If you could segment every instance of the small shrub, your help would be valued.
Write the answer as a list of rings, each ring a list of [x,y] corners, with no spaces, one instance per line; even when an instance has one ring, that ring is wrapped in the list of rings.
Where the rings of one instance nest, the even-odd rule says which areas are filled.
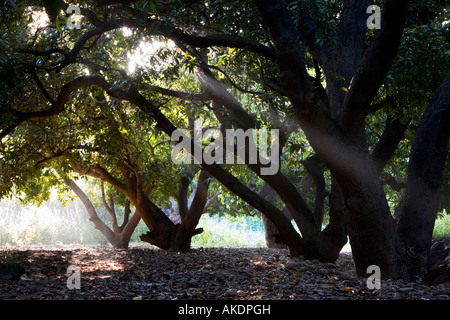
[[[437,238],[440,237],[450,237],[450,215],[444,210],[444,214],[441,214],[435,222],[435,226],[433,232],[433,237]]]

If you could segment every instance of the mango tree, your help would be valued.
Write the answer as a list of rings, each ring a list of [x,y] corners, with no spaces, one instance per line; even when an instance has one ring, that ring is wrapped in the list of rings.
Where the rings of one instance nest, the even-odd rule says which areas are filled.
[[[297,185],[302,179],[288,177],[296,168],[285,168],[272,175],[261,175],[264,163],[245,160],[249,171],[273,189],[281,200],[269,201],[246,183],[229,167],[215,163],[200,163],[201,169],[217,179],[228,189],[268,217],[278,229],[277,241],[287,244],[292,255],[334,262],[348,234],[358,274],[364,276],[369,265],[378,265],[384,277],[413,279],[424,274],[433,263],[430,248],[431,232],[435,218],[448,147],[448,108],[448,80],[443,81],[449,61],[445,48],[448,34],[443,28],[444,8],[434,1],[425,3],[385,0],[376,24],[382,29],[368,31],[367,10],[372,1],[241,1],[239,8],[230,1],[202,2],[148,1],[116,1],[79,6],[84,23],[80,29],[61,29],[62,17],[56,17],[55,27],[38,28],[31,37],[9,34],[6,65],[11,76],[3,85],[20,92],[19,79],[27,80],[24,98],[4,93],[5,104],[0,137],[5,137],[29,122],[54,116],[64,112],[69,95],[83,87],[96,87],[110,99],[134,108],[151,117],[159,130],[170,136],[180,128],[189,128],[189,120],[201,117],[220,129],[254,129],[266,126],[280,130],[280,145],[290,149],[282,163],[300,162],[315,184],[315,202],[307,204]],[[407,129],[416,127],[415,140],[410,155],[405,197],[398,211],[398,223],[393,218],[386,196],[386,184],[401,190],[392,172],[398,165],[387,164],[393,158],[406,162],[408,144],[401,144],[404,135],[413,136]],[[130,68],[124,56],[131,50],[145,51],[143,47],[157,42],[165,44],[157,50],[149,50],[137,68]],[[123,167],[125,183],[139,185],[135,164],[128,162]],[[22,6],[5,15],[12,21],[28,24],[23,14],[27,8]],[[41,94],[44,102],[34,106],[26,105],[32,93]],[[168,220],[162,218],[146,223],[170,229]],[[416,211],[412,200],[430,204],[425,210]],[[327,194],[329,223],[322,229]],[[135,204],[146,197],[140,191],[130,196]],[[417,85],[411,85],[415,73],[423,75]],[[298,132],[306,138],[295,144],[294,132]],[[292,217],[302,233],[300,235],[291,224]],[[430,174],[421,175],[416,171],[420,167]],[[418,42],[424,30],[430,36]],[[418,227],[421,233],[416,237],[410,236]],[[145,201],[138,209],[152,207]],[[63,2],[61,8],[65,11],[70,4]],[[20,67],[9,62],[22,60]],[[441,54],[426,56],[428,50]],[[284,204],[290,215],[282,213]],[[428,156],[425,146],[434,151]],[[301,152],[301,158],[289,157]],[[422,112],[435,90],[434,97]],[[433,67],[437,72],[424,72]]]

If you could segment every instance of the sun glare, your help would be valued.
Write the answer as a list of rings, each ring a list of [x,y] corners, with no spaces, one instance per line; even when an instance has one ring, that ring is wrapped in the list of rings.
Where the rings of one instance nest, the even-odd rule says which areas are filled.
[[[42,28],[50,24],[50,21],[45,11],[43,10],[38,10],[40,11],[30,9],[28,9],[31,13],[31,21],[32,22],[28,23],[28,26],[30,33],[34,34],[39,28]]]
[[[131,29],[127,27],[125,27],[121,28],[122,31],[124,36],[127,37],[131,36],[133,33],[132,29]]]
[[[159,50],[165,47],[171,48],[176,45],[171,41],[165,42],[153,39],[149,41],[147,40],[142,40],[139,45],[137,49],[127,54],[128,62],[127,70],[129,74],[133,74],[138,67],[145,68],[159,68],[162,64],[161,62],[159,66],[158,65],[150,64],[150,56],[155,54]]]

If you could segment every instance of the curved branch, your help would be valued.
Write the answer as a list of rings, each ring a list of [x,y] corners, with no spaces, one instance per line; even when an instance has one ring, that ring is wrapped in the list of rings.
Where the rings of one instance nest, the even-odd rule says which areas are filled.
[[[152,19],[148,19],[142,24],[142,20],[130,19],[116,19],[118,20],[107,21],[96,25],[96,28],[88,31],[79,38],[70,52],[66,53],[65,58],[56,69],[57,72],[61,71],[66,66],[74,62],[80,50],[84,48],[85,43],[92,37],[100,35],[105,32],[124,27],[135,28],[146,28],[149,35],[161,35],[175,42],[180,42],[195,47],[204,48],[214,46],[219,46],[237,48],[242,48],[262,55],[271,61],[275,61],[276,57],[274,50],[261,44],[236,35],[220,34],[199,35],[193,34],[188,34],[171,26],[166,25]]]
[[[112,219],[113,223],[113,228],[114,232],[118,232],[119,228],[118,225],[115,210],[114,200],[111,194],[109,197],[110,202],[109,206],[106,200],[104,188],[104,183],[102,179],[101,181],[101,196],[103,204],[106,209],[110,215]]]
[[[47,109],[39,111],[22,112],[14,109],[9,110],[10,113],[14,115],[16,119],[14,121],[8,128],[0,132],[0,139],[13,132],[17,126],[26,121],[31,120],[47,118],[53,116],[57,115],[63,111],[65,103],[67,102],[72,92],[80,88],[91,85],[96,85],[101,82],[102,78],[98,76],[82,76],[72,80],[67,83],[62,87],[58,96],[55,102],[51,103],[51,107]]]
[[[350,84],[349,90],[346,95],[344,101],[343,127],[351,134],[359,133],[364,127],[363,119],[367,115],[371,103],[379,88],[382,84],[397,54],[399,46],[401,42],[403,31],[405,25],[409,0],[386,0],[383,5],[381,19],[381,30],[377,31],[373,40],[363,57],[358,69]]]
[[[77,56],[81,49],[83,49],[86,42],[93,37],[98,36],[108,31],[124,27],[137,27],[138,25],[136,21],[132,19],[117,19],[119,20],[108,21],[98,25],[93,29],[88,31],[81,36],[75,44],[70,52],[67,53],[64,60],[60,64],[59,66],[55,68],[56,72],[60,72],[63,68],[70,64],[74,62]]]
[[[220,33],[216,34],[189,34],[169,26],[159,24],[154,26],[153,30],[150,31],[150,34],[165,36],[175,42],[181,42],[190,46],[200,48],[205,48],[215,46],[243,49],[260,54],[267,59],[271,61],[275,61],[277,57],[273,49],[259,43],[240,36]]]
[[[52,105],[56,104],[56,102],[50,95],[40,80],[34,69],[31,71],[31,75],[36,84],[41,91],[44,96],[50,103]]]
[[[51,107],[45,110],[24,112],[12,109],[9,109],[8,112],[16,118],[12,124],[7,128],[0,132],[0,139],[3,139],[7,135],[11,133],[21,124],[26,121],[31,120],[38,119],[42,119],[57,115],[64,110],[64,106],[69,98],[71,93],[79,88],[95,84],[98,80],[99,77],[93,76],[83,76],[72,80],[67,83],[62,87],[60,92],[56,101],[51,100]]]
[[[221,82],[217,80],[209,69],[205,65],[200,65],[197,73],[197,77],[201,85],[207,94],[211,96],[215,101],[224,106],[225,106],[228,111],[233,114],[233,117],[238,124],[238,126],[244,129],[252,128],[254,126],[255,120],[243,109],[241,105],[233,95],[229,93],[227,89]]]
[[[128,195],[128,191],[125,185],[121,182],[115,178],[105,169],[99,165],[95,165],[94,168],[85,168],[82,164],[78,163],[72,163],[70,164],[72,171],[81,175],[85,175],[100,179],[109,183],[116,189],[124,194]]]
[[[93,222],[95,226],[95,228],[99,230],[107,239],[111,243],[113,243],[115,237],[114,233],[98,216],[94,207],[92,203],[87,196],[79,186],[71,179],[66,179],[65,182],[68,187],[70,187],[83,203],[88,213],[90,218],[89,220]]]

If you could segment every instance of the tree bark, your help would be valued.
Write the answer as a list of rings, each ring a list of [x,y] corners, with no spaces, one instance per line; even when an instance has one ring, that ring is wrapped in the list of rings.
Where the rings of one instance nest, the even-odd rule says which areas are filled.
[[[167,228],[163,228],[159,227],[152,230],[141,236],[141,240],[148,242],[166,250],[169,249],[180,252],[185,252],[190,250],[191,246],[191,240],[193,236],[203,232],[203,228],[196,228],[197,225],[201,216],[205,211],[206,206],[209,205],[207,199],[211,175],[207,171],[202,171],[199,176],[197,184],[197,189],[191,205],[182,219],[180,224],[175,224],[171,227]]]
[[[342,119],[333,119],[327,107],[314,91],[308,77],[302,53],[292,21],[282,1],[256,0],[258,8],[271,34],[277,52],[280,80],[292,104],[296,118],[318,156],[327,165],[340,187],[347,210],[348,218],[348,229],[357,275],[364,276],[369,265],[379,265],[383,278],[400,278],[408,274],[405,262],[408,258],[391,215],[377,170],[369,153],[365,138],[364,118],[377,91],[388,71],[396,55],[405,22],[408,2],[387,0],[383,6],[382,23],[385,27],[379,32],[363,57],[344,100]]]
[[[413,253],[414,264],[412,274],[422,277],[429,267],[429,256],[433,231],[439,204],[442,177],[445,166],[449,148],[450,126],[450,72],[436,92],[422,116],[412,144],[408,169],[407,188],[404,196],[402,209],[398,224],[399,231],[406,244]]]
[[[201,216],[204,213],[204,209],[207,203],[208,190],[211,176],[207,171],[202,171],[198,179],[196,192],[194,198],[185,218],[182,220],[181,224],[177,225],[173,237],[171,247],[175,250],[183,252],[190,250],[192,236],[203,232],[202,228],[196,229]]]

